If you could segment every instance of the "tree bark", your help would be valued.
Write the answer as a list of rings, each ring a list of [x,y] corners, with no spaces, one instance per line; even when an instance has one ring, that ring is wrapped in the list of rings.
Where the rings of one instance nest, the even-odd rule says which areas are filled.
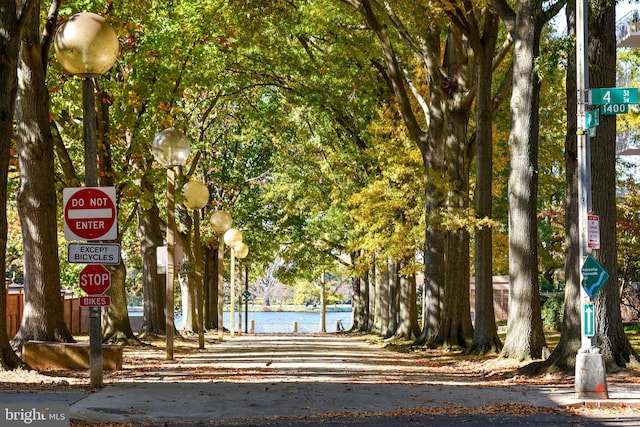
[[[519,360],[541,358],[545,340],[542,326],[538,274],[537,229],[538,149],[539,123],[539,96],[540,84],[534,63],[538,56],[540,35],[544,20],[541,3],[531,0],[518,2],[516,13],[503,1],[491,0],[492,4],[501,15],[511,33],[514,44],[514,79],[511,103],[512,124],[509,140],[511,169],[508,183],[509,197],[509,275],[510,279],[508,328],[502,356]]]
[[[20,174],[20,184],[17,196],[18,211],[20,216],[24,249],[25,307],[20,328],[12,342],[14,347],[19,351],[27,340],[74,342],[65,322],[61,293],[57,235],[57,196],[54,186],[54,156],[53,141],[49,121],[49,99],[45,79],[45,65],[41,57],[39,6],[30,10],[23,35],[18,72],[19,86],[16,103],[16,111],[18,119],[17,134],[17,146]]]
[[[141,343],[132,331],[129,316],[126,295],[126,267],[121,256],[120,264],[109,267],[111,274],[111,285],[106,294],[111,297],[111,305],[102,309],[101,317],[103,328],[102,336],[103,342],[131,345],[140,345]],[[96,95],[97,99],[96,105],[98,109],[97,133],[98,143],[98,164],[101,171],[99,181],[102,186],[114,186],[114,179],[113,160],[111,152],[110,127],[110,119],[109,108],[112,104],[112,100],[105,91],[99,90]]]
[[[163,235],[161,230],[157,203],[151,203],[148,207],[138,206],[138,236],[140,240],[143,271],[142,278],[144,297],[142,337],[148,334],[164,334],[166,330],[166,322],[164,313],[165,303],[165,286],[164,275],[157,274],[157,259],[156,248],[163,245]],[[143,174],[139,184],[145,193],[153,195],[153,187],[147,180]]]
[[[487,11],[484,16],[484,28],[473,27],[468,36],[471,46],[474,51],[478,76],[476,102],[476,138],[475,142],[476,178],[475,205],[477,218],[481,220],[493,220],[492,210],[493,194],[492,188],[493,166],[493,123],[492,86],[494,62],[500,18],[495,13]],[[475,229],[475,320],[473,341],[466,353],[483,354],[489,352],[499,352],[503,347],[497,331],[493,301],[493,285],[492,240],[493,226],[481,225]]]
[[[125,288],[126,274],[126,265],[122,262],[115,266],[110,266],[111,278],[112,285],[106,293],[111,297],[111,305],[102,309],[102,314],[103,342],[108,343],[114,343],[128,345],[140,345],[141,343],[132,331],[129,319]]]
[[[14,133],[13,125],[14,121],[14,111],[18,80],[16,71],[18,63],[22,33],[26,15],[25,11],[29,8],[34,8],[35,1],[28,0],[22,5],[23,9],[20,11],[16,0],[0,0],[0,43],[0,49],[3,53],[0,62],[0,113],[0,265],[5,265],[6,261],[7,229],[7,215],[6,211],[7,199],[7,184],[10,155],[10,150]],[[6,306],[6,293],[4,286],[0,294],[0,369],[14,369],[22,365],[22,361],[18,357],[11,346],[7,335]]]
[[[611,277],[595,298],[595,318],[597,339],[608,366],[625,366],[631,360],[631,356],[638,357],[637,353],[633,350],[624,332],[620,308],[620,296],[617,279],[616,204],[616,161],[615,157],[616,123],[616,115],[605,115],[601,117],[596,137],[591,140],[591,166],[593,210],[600,218],[601,247],[593,254]],[[616,65],[615,5],[610,5],[593,11],[589,24],[589,63],[594,65],[589,70],[590,87],[616,87]]]

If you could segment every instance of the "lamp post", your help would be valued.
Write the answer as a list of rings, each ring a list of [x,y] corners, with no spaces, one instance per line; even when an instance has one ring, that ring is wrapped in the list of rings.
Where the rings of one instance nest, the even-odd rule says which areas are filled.
[[[92,13],[80,13],[74,15],[61,25],[56,34],[54,41],[54,46],[58,60],[67,73],[83,78],[82,90],[83,108],[83,124],[85,183],[86,187],[96,187],[98,183],[96,129],[95,92],[93,80],[111,69],[115,62],[119,48],[119,43],[116,33],[103,17]],[[90,385],[95,388],[102,387],[103,365],[101,311],[101,307],[90,307]]]
[[[245,259],[249,252],[249,246],[243,242],[240,242],[235,249],[236,257],[240,260]],[[238,301],[239,306],[238,307],[238,330],[241,331],[242,329],[242,309],[241,311],[243,294],[239,292]],[[243,280],[242,269],[240,261],[239,260],[239,271],[240,281],[239,291],[240,291]],[[246,316],[247,307],[245,303],[245,331],[247,330],[246,328],[247,314]]]
[[[200,236],[200,210],[209,202],[209,191],[206,185],[199,181],[188,181],[183,188],[183,193],[186,199],[185,204],[186,207],[193,210],[194,216],[194,242],[195,262],[197,314],[199,345],[199,349],[204,349],[204,302],[203,287],[202,264],[202,252]]]
[[[152,150],[155,160],[167,169],[167,225],[166,229],[167,249],[165,301],[166,345],[166,360],[173,360],[174,322],[174,278],[175,232],[176,228],[175,219],[175,172],[174,167],[184,165],[190,153],[190,145],[186,136],[183,132],[170,128],[162,131],[156,135],[152,145]]]
[[[223,337],[223,308],[224,302],[223,298],[224,290],[224,276],[223,267],[224,245],[224,233],[230,229],[232,225],[232,218],[228,212],[224,211],[215,211],[210,218],[210,223],[215,231],[218,235],[218,241],[219,245],[218,252],[218,264],[217,268],[218,276],[217,282],[218,286],[217,311],[218,341],[222,343]]]
[[[243,280],[243,274],[241,260],[245,258],[248,255],[249,249],[248,245],[242,242],[236,246],[235,250],[236,258],[238,258],[239,279],[238,294],[238,332],[242,331],[242,302],[243,296],[241,291]]]
[[[230,247],[231,251],[230,276],[230,336],[233,337],[235,333],[235,322],[234,318],[235,314],[235,249],[242,241],[242,233],[238,230],[234,228],[230,228],[224,235],[224,241],[226,245]]]

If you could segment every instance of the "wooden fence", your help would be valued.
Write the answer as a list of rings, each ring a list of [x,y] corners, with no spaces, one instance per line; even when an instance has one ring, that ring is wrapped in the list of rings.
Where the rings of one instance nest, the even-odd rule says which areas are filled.
[[[89,308],[79,306],[79,297],[74,297],[72,292],[64,291],[61,294],[61,298],[64,308],[64,316],[67,326],[72,334],[81,334],[88,333],[89,329]],[[9,337],[14,337],[19,328],[24,308],[24,290],[22,286],[16,285],[6,285],[7,305],[7,332]]]

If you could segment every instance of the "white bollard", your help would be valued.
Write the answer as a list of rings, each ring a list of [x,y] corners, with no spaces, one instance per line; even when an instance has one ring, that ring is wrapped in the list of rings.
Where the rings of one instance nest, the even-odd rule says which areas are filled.
[[[294,334],[298,333],[298,323],[299,322],[295,321],[293,323],[293,332]]]
[[[250,332],[251,334],[255,334],[255,320],[251,319],[253,320],[250,320]]]

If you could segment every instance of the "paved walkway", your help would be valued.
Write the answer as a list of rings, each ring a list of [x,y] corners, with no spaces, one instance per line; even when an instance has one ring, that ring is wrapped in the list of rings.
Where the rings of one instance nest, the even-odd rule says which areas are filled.
[[[387,413],[400,410],[447,408],[453,413],[461,408],[485,408],[514,404],[550,408],[556,408],[584,403],[575,397],[573,386],[508,385],[475,380],[464,375],[439,374],[413,354],[402,354],[378,348],[357,339],[330,335],[319,336],[307,335],[284,336],[262,335],[244,335],[216,344],[208,344],[206,350],[183,355],[178,351],[170,368],[156,369],[152,359],[147,367],[140,368],[129,382],[117,381],[94,393],[24,393],[0,394],[3,404],[31,402],[69,403],[72,417],[89,422],[218,423],[224,420],[262,420],[273,417],[303,417],[335,414],[356,416],[363,413]],[[609,384],[610,404],[640,405],[640,386],[632,387],[625,384]],[[125,350],[125,369],[128,353],[133,349]]]

